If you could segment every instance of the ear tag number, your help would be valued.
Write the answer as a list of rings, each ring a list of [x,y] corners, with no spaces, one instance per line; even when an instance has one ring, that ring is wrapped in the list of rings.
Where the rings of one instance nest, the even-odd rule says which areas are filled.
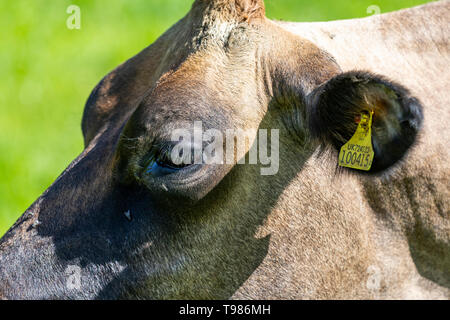
[[[339,156],[339,166],[346,167],[359,170],[368,171],[370,170],[374,157],[372,142],[372,122],[373,110],[369,113],[365,114],[366,113],[361,114],[361,119],[355,133],[351,139],[341,148]]]

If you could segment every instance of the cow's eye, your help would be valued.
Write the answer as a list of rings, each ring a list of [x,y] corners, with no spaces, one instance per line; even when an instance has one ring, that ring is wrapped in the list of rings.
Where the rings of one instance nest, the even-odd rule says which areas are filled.
[[[124,182],[129,183],[136,182],[138,186],[145,188],[144,190],[148,191],[150,196],[163,202],[168,199],[171,204],[173,199],[181,200],[187,200],[187,204],[191,204],[201,199],[212,190],[233,167],[233,165],[227,165],[212,163],[208,157],[207,152],[203,152],[202,145],[197,145],[190,141],[185,142],[161,141],[152,141],[151,147],[141,146],[141,151],[148,150],[144,155],[136,154],[128,160],[125,173],[129,174],[125,177]]]
[[[152,152],[147,158],[144,164],[144,170],[145,174],[150,175],[154,177],[159,177],[171,174],[180,170],[190,165],[182,163],[180,164],[176,164],[172,161],[169,150],[162,150],[158,152]]]

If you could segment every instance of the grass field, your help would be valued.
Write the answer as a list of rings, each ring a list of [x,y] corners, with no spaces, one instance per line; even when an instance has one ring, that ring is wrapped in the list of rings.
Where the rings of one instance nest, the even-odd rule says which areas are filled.
[[[0,203],[0,236],[4,233],[19,216],[55,179],[70,162],[82,151],[83,145],[80,124],[84,104],[91,90],[102,77],[116,66],[148,45],[189,10],[192,0],[115,0],[111,1],[97,0],[32,0],[0,1]],[[424,3],[426,0],[318,0],[314,1],[298,0],[266,0],[267,13],[270,18],[297,21],[332,20],[368,16],[367,9],[370,5],[378,5],[383,13]],[[81,30],[69,30],[66,26],[66,9],[71,3],[81,7]]]

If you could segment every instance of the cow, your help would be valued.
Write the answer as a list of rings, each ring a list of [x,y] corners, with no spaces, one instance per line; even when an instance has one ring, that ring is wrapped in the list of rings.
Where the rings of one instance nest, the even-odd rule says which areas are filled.
[[[86,148],[3,236],[0,245],[0,298],[7,299],[444,299],[450,298],[449,131],[446,121],[449,117],[450,56],[449,31],[450,2],[445,1],[387,14],[360,19],[321,23],[291,23],[268,20],[262,0],[195,0],[189,13],[147,48],[112,71],[95,87],[86,104],[81,124]],[[254,165],[196,163],[176,165],[167,154],[173,147],[171,132],[200,121],[204,128],[224,132],[228,129],[278,129],[279,170],[273,175],[261,175],[262,162]],[[369,128],[373,152],[370,169],[358,170],[339,166],[339,152],[360,128]],[[247,157],[258,136],[253,135],[244,148]]]

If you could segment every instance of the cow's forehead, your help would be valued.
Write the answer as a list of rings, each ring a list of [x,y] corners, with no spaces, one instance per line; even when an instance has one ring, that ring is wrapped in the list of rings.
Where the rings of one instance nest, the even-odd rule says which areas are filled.
[[[179,39],[185,41],[184,46],[194,49],[213,43],[218,44],[226,44],[233,30],[238,26],[242,27],[252,25],[265,19],[265,15],[264,4],[262,0],[196,0],[188,14],[182,21],[184,32],[180,32]]]
[[[120,124],[130,121],[132,126],[140,129],[142,133],[152,127],[152,131],[169,122],[186,121],[196,121],[215,122],[216,128],[223,129],[225,124],[240,128],[256,128],[263,118],[274,92],[273,81],[281,81],[290,76],[295,83],[304,82],[301,89],[310,89],[317,85],[314,74],[330,74],[335,72],[335,63],[312,43],[283,30],[265,17],[263,1],[239,1],[197,0],[189,13],[148,48],[118,68],[101,82],[87,103],[83,123],[83,131],[87,142],[98,133],[106,118],[116,123],[115,128],[121,129]],[[331,66],[330,70],[316,72],[318,64],[323,70]]]
[[[156,85],[143,99],[126,126],[134,129],[134,133],[128,133],[132,136],[167,137],[173,129],[190,128],[195,121],[200,121],[205,128],[224,130],[234,128],[253,128],[257,127],[264,115],[264,107],[261,103],[261,96],[266,93],[261,91],[256,81],[247,79],[255,79],[255,56],[253,51],[249,56],[243,54],[238,57],[219,48],[205,48],[191,55],[178,69],[163,76]]]
[[[220,21],[210,26],[214,35],[204,30],[190,39],[200,45],[190,48],[189,54],[174,53],[184,57],[176,67],[170,69],[162,75],[143,97],[131,121],[139,122],[143,128],[149,125],[154,129],[169,122],[204,121],[212,125],[213,123],[220,127],[224,125],[236,125],[240,127],[251,124],[256,126],[261,120],[265,111],[262,107],[267,104],[268,98],[262,96],[266,94],[264,84],[261,83],[261,71],[260,65],[266,42],[261,37],[258,26],[241,25],[230,22]],[[215,32],[215,30],[222,27],[221,34]]]
[[[251,20],[265,17],[265,8],[263,0],[196,0],[193,5],[191,13],[202,13],[208,18],[204,21],[210,20],[211,21],[215,19],[223,19],[249,22]]]

